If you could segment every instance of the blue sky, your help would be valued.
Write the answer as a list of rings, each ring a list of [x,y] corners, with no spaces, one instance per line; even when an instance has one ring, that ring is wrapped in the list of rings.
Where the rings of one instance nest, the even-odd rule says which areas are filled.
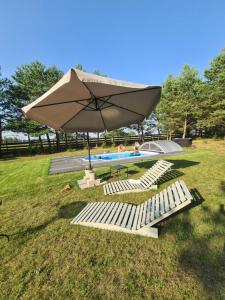
[[[216,56],[225,45],[225,0],[219,0],[192,0],[186,1],[170,0],[160,0],[156,1],[150,0],[87,0],[83,1],[67,0],[19,0],[0,0],[0,63],[3,76],[10,76],[19,65],[32,62],[37,59],[48,66],[55,65],[65,71],[79,63],[83,65],[87,71],[99,70],[110,77],[137,82],[151,84],[161,84],[169,74],[177,75],[185,63],[197,68],[202,73],[214,56]]]

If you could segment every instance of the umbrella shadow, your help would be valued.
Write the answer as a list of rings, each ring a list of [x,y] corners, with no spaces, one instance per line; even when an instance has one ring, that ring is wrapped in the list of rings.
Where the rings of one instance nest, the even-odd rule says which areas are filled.
[[[220,182],[220,188],[224,194],[225,192],[225,181],[224,180]]]
[[[180,224],[177,232],[178,239],[181,235],[179,230],[186,232],[186,236],[182,238],[188,241],[180,253],[178,260],[183,272],[190,274],[190,272],[195,274],[198,280],[203,286],[207,294],[210,299],[222,299],[225,274],[224,272],[225,264],[224,258],[225,252],[225,243],[224,236],[220,228],[224,223],[224,218],[219,209],[215,212],[208,207],[202,206],[206,216],[203,220],[204,223],[208,224],[213,221],[215,224],[213,231],[210,230],[207,234],[199,235],[195,230],[195,226],[193,226],[189,214],[186,214]],[[218,248],[211,246],[214,240],[222,240],[224,245],[222,251],[218,251]]]
[[[178,262],[182,272],[187,273],[187,277],[191,273],[195,274],[196,278],[201,285],[203,285],[205,291],[210,299],[222,299],[223,288],[224,284],[225,272],[224,274],[225,266],[224,256],[225,254],[225,240],[223,232],[221,229],[224,224],[224,205],[221,211],[221,205],[219,205],[216,211],[212,210],[209,206],[202,205],[205,200],[204,198],[197,189],[192,189],[190,190],[193,200],[191,204],[182,210],[183,212],[182,217],[176,220],[170,219],[172,220],[165,225],[163,222],[164,229],[162,233],[161,238],[169,231],[175,236],[176,243],[183,243],[178,254]],[[203,213],[203,219],[202,217],[199,225],[214,223],[213,230],[209,229],[207,233],[203,234],[199,234],[199,232],[196,228],[191,217],[191,209],[201,205],[201,209]],[[212,244],[215,240],[222,241],[222,251],[218,251],[218,247],[212,247]],[[181,212],[180,210],[177,214]]]
[[[59,220],[60,218],[67,219],[74,218],[86,205],[88,203],[81,201],[77,201],[79,202],[74,202],[64,205],[60,207],[58,212],[57,217]]]
[[[68,219],[73,218],[85,207],[87,203],[84,201],[77,201],[79,202],[74,202],[61,206],[58,211],[56,215],[51,218],[43,223],[33,227],[28,227],[26,230],[15,233],[8,236],[16,236],[21,238],[25,238],[25,240],[29,239],[30,236],[33,235],[37,234],[42,231],[48,226],[54,222],[60,219]]]

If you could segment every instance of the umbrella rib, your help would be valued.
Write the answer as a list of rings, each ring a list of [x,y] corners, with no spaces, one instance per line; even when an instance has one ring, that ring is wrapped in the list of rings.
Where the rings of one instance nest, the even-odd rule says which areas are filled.
[[[155,89],[159,89],[162,87],[158,86],[152,86],[154,87],[149,87],[143,88],[136,90],[135,90],[124,92],[112,94],[110,94],[98,97],[98,99],[101,99],[102,98],[115,96],[127,94],[139,92],[149,90]]]
[[[86,83],[82,81],[83,84],[89,92],[91,94],[92,98],[96,98],[92,91],[91,90],[87,85]]]
[[[80,101],[87,101],[93,99],[91,98],[87,98],[85,99],[81,99],[69,101],[65,101],[56,103],[52,103],[48,104],[39,105],[32,107],[32,109],[37,108],[46,107],[55,105],[66,104],[77,102],[80,104],[81,104]]]
[[[105,130],[107,130],[107,128],[102,114],[101,110],[99,110],[100,114],[104,127]]]
[[[115,106],[130,112],[141,116],[144,117],[146,116],[142,114],[129,109],[113,103],[108,101],[107,99],[106,101],[102,100],[102,99],[100,100],[105,102],[103,103],[107,103],[113,105],[111,106]]]
[[[74,115],[68,120],[63,124],[59,127],[61,128],[63,127],[67,124],[74,118],[84,110],[85,110],[85,108],[89,106],[90,104],[94,102],[94,100],[92,100],[92,101],[87,104],[87,105],[83,107],[83,109],[82,109]]]
[[[88,106],[92,103],[90,102],[87,107],[85,104],[81,103],[78,101],[77,100],[78,103],[86,108],[90,108],[91,111],[95,111],[95,108],[89,107]]]

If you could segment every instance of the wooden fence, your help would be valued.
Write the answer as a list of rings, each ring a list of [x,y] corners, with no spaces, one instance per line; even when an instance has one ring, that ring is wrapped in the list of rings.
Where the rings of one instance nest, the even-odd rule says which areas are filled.
[[[22,142],[10,143],[4,142],[1,146],[1,156],[34,154],[55,152],[64,151],[68,149],[81,149],[87,146],[87,140],[84,138],[71,139],[65,140],[60,139],[58,143],[57,143],[56,139],[52,139],[48,142],[47,140],[42,140],[42,143],[38,140],[32,140],[30,143],[26,142]],[[157,140],[162,139],[166,139],[166,135],[145,135],[143,138],[139,136],[132,136],[118,137],[106,138],[102,137],[98,139],[99,138],[90,138],[90,144],[92,147],[96,146],[103,146],[103,147],[120,144],[131,145],[137,142],[141,143],[147,141]]]

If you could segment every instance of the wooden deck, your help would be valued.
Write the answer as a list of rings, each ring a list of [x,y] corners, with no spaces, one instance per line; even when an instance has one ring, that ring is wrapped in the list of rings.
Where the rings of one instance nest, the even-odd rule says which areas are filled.
[[[192,197],[184,181],[181,180],[174,183],[162,191],[140,205],[135,205],[127,203],[113,202],[96,202],[90,203],[72,220],[71,224],[81,225],[85,226],[124,232],[158,238],[158,229],[151,227],[154,225],[191,203]]]

